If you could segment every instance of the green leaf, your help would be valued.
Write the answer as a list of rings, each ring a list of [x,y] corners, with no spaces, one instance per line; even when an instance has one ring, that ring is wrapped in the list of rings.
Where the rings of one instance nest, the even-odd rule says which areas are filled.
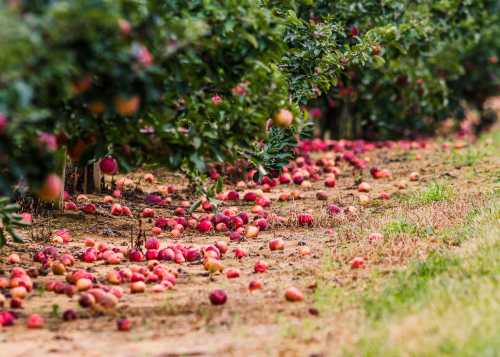
[[[195,201],[190,207],[188,211],[189,214],[192,214],[196,209],[200,207],[202,203],[200,199],[199,199]]]

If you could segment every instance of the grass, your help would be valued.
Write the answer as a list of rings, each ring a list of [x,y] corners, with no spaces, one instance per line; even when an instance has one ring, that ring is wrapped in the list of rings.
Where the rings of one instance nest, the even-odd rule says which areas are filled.
[[[429,182],[421,191],[400,196],[398,208],[382,211],[381,219],[375,222],[369,220],[355,228],[339,226],[336,230],[339,236],[346,238],[335,243],[336,253],[326,253],[323,257],[312,304],[320,311],[319,317],[308,318],[302,327],[300,323],[283,330],[282,338],[306,343],[299,332],[303,330],[308,337],[313,330],[321,341],[320,354],[331,355],[374,356],[500,356],[500,338],[497,330],[500,322],[500,190],[491,187],[491,179],[481,181],[481,187],[469,187],[475,183],[450,175],[452,179]],[[467,149],[456,154],[455,161],[471,167],[460,171],[462,176],[471,171],[500,180],[497,163],[500,136],[482,138],[479,149]],[[366,254],[368,263],[366,270],[350,272],[342,263],[355,254]],[[386,238],[382,244],[367,249],[362,238],[375,226]],[[456,163],[449,161],[447,167],[452,170],[451,165]],[[429,236],[426,240],[412,238]],[[282,323],[290,324],[288,319]]]
[[[383,232],[384,236],[389,237],[405,234],[410,235],[414,235],[419,237],[423,237],[428,232],[420,227],[413,223],[408,222],[405,218],[402,218],[397,220],[392,221],[385,225],[382,232]]]
[[[418,192],[403,198],[407,203],[416,205],[417,204],[424,205],[439,202],[447,201],[453,198],[453,189],[449,184],[440,182],[431,182],[425,190]]]
[[[454,151],[452,154],[452,165],[458,168],[472,166],[478,163],[486,157],[486,153],[480,149],[475,149],[470,148],[462,151]]]
[[[497,334],[500,322],[500,234],[498,192],[489,205],[473,213],[456,232],[470,237],[458,251],[448,251],[436,252],[423,261],[415,262],[406,270],[396,274],[385,283],[385,288],[378,292],[374,289],[365,293],[361,303],[366,319],[357,343],[353,348],[345,352],[350,355],[383,356],[417,355],[428,356],[442,355],[471,356],[495,356],[500,350],[500,339]]]

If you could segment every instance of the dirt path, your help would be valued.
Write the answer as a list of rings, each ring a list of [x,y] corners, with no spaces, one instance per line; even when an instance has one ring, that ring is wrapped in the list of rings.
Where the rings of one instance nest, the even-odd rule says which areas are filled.
[[[376,197],[381,190],[393,194],[390,200],[374,199],[366,205],[360,204],[351,167],[343,166],[335,188],[325,189],[322,180],[313,183],[313,187],[304,191],[304,199],[288,202],[273,202],[271,210],[286,217],[310,210],[316,219],[312,228],[275,227],[253,239],[238,243],[230,243],[230,252],[238,245],[249,251],[249,256],[238,262],[229,252],[223,261],[226,269],[233,266],[241,271],[241,278],[228,280],[223,274],[208,276],[200,264],[166,264],[179,272],[176,288],[163,293],[124,294],[117,309],[100,315],[79,309],[80,319],[64,323],[60,318],[61,310],[77,307],[77,296],[71,298],[38,289],[29,296],[18,325],[0,330],[1,355],[10,356],[76,355],[81,356],[174,356],[223,355],[280,356],[333,355],[347,353],[369,334],[364,330],[370,326],[360,301],[369,293],[376,295],[389,286],[394,276],[417,261],[426,261],[433,252],[454,251],[467,239],[457,234],[457,227],[466,227],[474,213],[498,203],[500,131],[497,129],[472,147],[443,150],[438,142],[426,149],[404,150],[377,149],[365,154],[370,165],[389,169],[393,173],[390,179],[373,180],[368,174],[364,179],[372,186],[371,196]],[[74,240],[65,248],[74,252],[81,251],[86,237],[116,245],[128,245],[133,220],[65,214],[43,222],[51,228],[70,228]],[[326,202],[315,199],[318,190],[328,190],[328,203],[335,203],[342,207],[356,206],[358,213],[333,219],[326,214]],[[33,331],[25,328],[22,317],[34,312],[47,316],[47,329]],[[223,235],[201,236],[191,231],[181,238],[184,243],[205,244],[221,239],[228,241]],[[228,302],[222,307],[211,306],[207,296],[210,290],[222,287],[228,292]],[[305,301],[297,303],[286,302],[282,293],[288,286],[297,286],[305,295]],[[126,333],[115,331],[116,316],[126,316],[133,321],[133,331]],[[22,267],[32,265],[30,255],[41,243],[30,242],[22,247]],[[102,263],[91,265],[77,261],[76,267],[90,268],[101,279],[111,267]],[[273,237],[282,237],[285,241],[284,252],[270,252],[266,243]],[[253,265],[258,258],[270,263],[266,274],[253,274]],[[251,293],[247,290],[248,282],[257,277],[265,284],[262,290]],[[294,189],[293,185],[280,185],[268,195],[274,200],[282,193]],[[350,267],[351,259],[358,256],[365,258],[365,268],[354,270]],[[373,232],[384,234],[383,241],[371,242],[367,236]],[[304,245],[310,247],[312,255],[301,257],[298,249]],[[394,330],[411,324],[406,320],[390,325]],[[414,182],[407,179],[410,172],[419,172],[420,179]],[[403,179],[408,184],[406,189],[397,189],[394,184]],[[133,208],[142,208],[142,203],[125,202]],[[51,275],[36,280],[40,284],[55,277]],[[11,267],[0,261],[0,268],[9,271]],[[102,197],[92,196],[91,200],[100,201]],[[5,256],[14,248],[7,246]],[[167,209],[158,213],[171,214]],[[106,236],[111,230],[115,235]]]

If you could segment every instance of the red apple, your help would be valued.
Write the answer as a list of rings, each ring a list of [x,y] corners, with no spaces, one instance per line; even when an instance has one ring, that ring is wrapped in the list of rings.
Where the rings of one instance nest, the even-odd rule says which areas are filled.
[[[356,269],[363,268],[365,264],[365,262],[363,258],[361,257],[356,257],[352,259],[350,265],[351,263],[351,269]]]
[[[285,245],[283,239],[279,238],[275,238],[275,239],[270,240],[268,244],[271,251],[279,250],[283,250]]]
[[[209,296],[210,302],[214,305],[222,305],[226,303],[227,299],[227,295],[224,290],[220,289],[216,289],[212,291]]]
[[[49,174],[46,178],[44,183],[38,193],[39,198],[44,201],[50,202],[59,199],[64,187],[63,188],[63,183],[60,177],[55,174]]]
[[[118,163],[115,158],[111,156],[107,156],[100,160],[99,166],[101,170],[104,174],[111,175],[115,175],[118,171]]]
[[[257,273],[263,273],[267,272],[268,268],[268,264],[265,261],[259,260],[255,263],[254,267],[254,271]]]
[[[258,280],[254,280],[250,281],[248,288],[251,291],[255,291],[253,290],[261,289],[263,286],[262,282]]]
[[[304,296],[300,290],[298,288],[294,287],[290,287],[285,290],[285,297],[287,301],[294,302],[298,302],[304,300]]]

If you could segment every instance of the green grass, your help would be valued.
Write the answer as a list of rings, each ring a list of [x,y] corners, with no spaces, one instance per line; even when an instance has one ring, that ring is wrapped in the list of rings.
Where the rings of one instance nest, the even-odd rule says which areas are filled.
[[[435,182],[431,182],[424,191],[417,192],[403,199],[410,204],[423,204],[421,205],[429,204],[437,202],[441,202],[450,200],[453,196],[453,190],[451,186],[447,183]]]
[[[500,354],[500,337],[497,330],[500,325],[500,232],[498,196],[498,192],[489,205],[471,213],[461,227],[457,228],[456,232],[469,238],[459,251],[448,251],[436,252],[423,261],[415,262],[406,270],[396,274],[385,283],[383,290],[371,289],[364,294],[361,304],[366,316],[357,344],[345,352],[349,355],[378,356],[399,356],[403,355],[436,356],[446,355],[461,356],[494,356]]]
[[[404,218],[392,221],[385,225],[382,231],[385,237],[391,237],[404,234],[417,236],[422,237],[428,233],[432,233],[432,231],[427,231],[413,223],[409,222]]]
[[[393,278],[392,282],[381,293],[374,296],[367,295],[364,299],[364,308],[369,317],[379,319],[388,314],[392,313],[409,305],[422,304],[428,295],[430,283],[434,278],[461,264],[459,258],[451,256],[447,256],[439,253],[435,253],[422,262],[413,263],[409,269],[396,274]]]
[[[461,167],[473,166],[481,161],[485,158],[487,154],[483,150],[474,148],[469,148],[471,149],[466,149],[462,151],[454,151],[452,154],[452,164],[456,167],[460,168]]]

